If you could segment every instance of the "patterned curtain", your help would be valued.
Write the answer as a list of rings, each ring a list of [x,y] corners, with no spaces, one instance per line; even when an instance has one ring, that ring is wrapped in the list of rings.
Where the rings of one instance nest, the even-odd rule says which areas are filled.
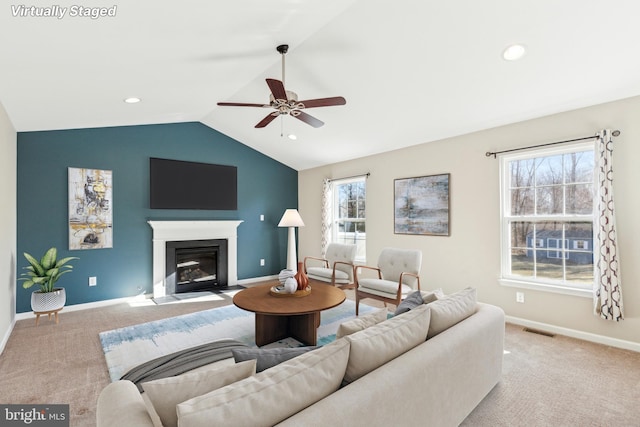
[[[331,241],[332,211],[332,187],[331,180],[324,178],[323,183],[322,197],[321,227],[321,254],[323,258],[326,256],[326,250],[328,245]]]
[[[619,321],[624,319],[619,259],[614,212],[613,171],[612,157],[613,151],[612,131],[607,129],[599,133],[595,148],[597,160],[596,171],[597,175],[596,204],[596,216],[595,221],[597,242],[593,249],[599,248],[599,252],[594,250],[594,255],[599,275],[596,279],[594,293],[594,314],[606,320]]]

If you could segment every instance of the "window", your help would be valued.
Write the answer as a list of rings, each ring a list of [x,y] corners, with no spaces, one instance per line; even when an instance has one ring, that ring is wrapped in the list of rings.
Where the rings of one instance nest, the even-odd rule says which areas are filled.
[[[584,250],[589,249],[589,242],[586,240],[574,240],[573,243],[573,248],[576,249],[582,249]]]
[[[594,152],[592,143],[587,143],[532,152],[507,155],[501,158],[502,274],[501,284],[522,287],[528,287],[581,295],[591,295],[594,278],[593,246],[594,176]]]
[[[568,247],[568,240],[564,239],[565,240],[557,239],[547,239],[547,248],[552,250],[547,250],[547,258],[559,258],[563,257],[568,258],[568,252],[560,250],[561,249]],[[560,249],[558,250],[553,250],[554,249]]]
[[[366,181],[364,177],[351,179],[337,180],[332,182],[334,199],[333,204],[333,214],[332,241],[338,243],[354,243],[357,245],[356,256],[357,261],[366,262],[366,212],[365,207],[366,201]]]

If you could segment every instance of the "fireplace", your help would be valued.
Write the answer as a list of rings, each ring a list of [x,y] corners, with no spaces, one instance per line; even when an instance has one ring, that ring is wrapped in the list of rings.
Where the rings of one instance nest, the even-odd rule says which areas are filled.
[[[244,221],[238,220],[224,220],[216,221],[204,220],[182,221],[147,221],[153,230],[153,298],[163,297],[176,292],[170,289],[171,276],[176,276],[167,274],[167,247],[168,243],[209,240],[227,240],[226,260],[227,286],[231,287],[237,285],[237,227]],[[218,266],[223,262],[218,256]],[[217,277],[221,274],[216,272]]]
[[[211,291],[227,288],[227,239],[214,239],[212,240],[202,240],[170,241],[166,243],[166,293],[171,294],[198,291]]]

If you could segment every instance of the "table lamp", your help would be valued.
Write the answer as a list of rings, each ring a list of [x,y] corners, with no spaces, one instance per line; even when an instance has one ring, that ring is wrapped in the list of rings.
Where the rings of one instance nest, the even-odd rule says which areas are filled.
[[[305,225],[300,215],[296,209],[286,209],[277,227],[288,227],[288,237],[287,260],[286,268],[290,270],[297,271],[297,261],[295,237],[295,227],[301,227]]]

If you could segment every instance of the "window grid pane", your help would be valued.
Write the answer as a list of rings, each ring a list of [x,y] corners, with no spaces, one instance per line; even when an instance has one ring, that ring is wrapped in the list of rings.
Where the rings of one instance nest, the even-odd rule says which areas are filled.
[[[366,254],[366,184],[364,179],[358,180],[335,182],[333,191],[335,195],[334,204],[334,222],[332,241],[338,243],[356,244],[356,258],[364,261]]]
[[[594,279],[593,250],[593,171],[594,163],[592,150],[578,150],[578,151],[507,161],[505,170],[510,174],[505,194],[509,199],[504,200],[507,214],[503,219],[507,231],[505,243],[508,244],[509,257],[505,272],[508,276],[542,283],[584,288],[592,284]]]

